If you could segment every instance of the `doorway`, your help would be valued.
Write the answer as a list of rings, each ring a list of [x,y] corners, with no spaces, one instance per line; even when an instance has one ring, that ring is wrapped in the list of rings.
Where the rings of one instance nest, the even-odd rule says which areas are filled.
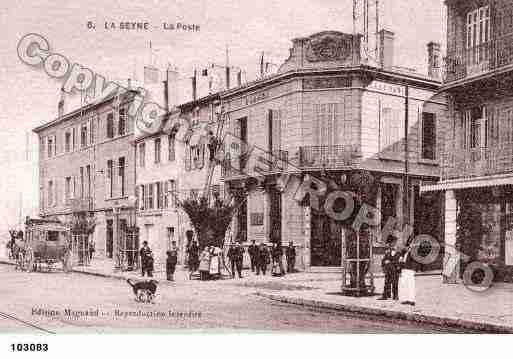
[[[274,243],[282,243],[281,228],[281,205],[282,207],[281,198],[281,193],[275,188],[271,188],[269,194],[270,204],[269,217],[270,229],[269,233],[270,237],[270,241]]]
[[[317,211],[312,208],[311,225],[311,266],[328,267],[340,267],[342,259],[342,225],[335,220],[331,218],[322,211]]]
[[[112,259],[113,257],[113,221],[114,220],[110,219],[106,221],[106,253],[107,257]]]

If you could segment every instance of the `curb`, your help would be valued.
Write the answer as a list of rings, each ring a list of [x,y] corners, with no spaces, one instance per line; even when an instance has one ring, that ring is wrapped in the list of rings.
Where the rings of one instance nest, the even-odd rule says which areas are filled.
[[[391,319],[397,319],[420,323],[449,327],[466,329],[480,331],[497,334],[513,334],[513,327],[496,324],[478,322],[469,320],[432,315],[413,313],[408,313],[392,310],[367,307],[350,304],[341,304],[286,296],[260,292],[254,294],[268,299],[285,303],[299,305],[307,307],[336,310],[339,311],[385,317]]]

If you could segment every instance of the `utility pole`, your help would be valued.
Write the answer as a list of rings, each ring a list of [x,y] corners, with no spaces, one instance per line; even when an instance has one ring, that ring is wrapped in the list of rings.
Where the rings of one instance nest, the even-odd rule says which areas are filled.
[[[405,143],[404,148],[405,154],[404,165],[405,163],[404,172],[405,170],[404,179],[404,188],[403,192],[405,196],[405,209],[406,213],[403,215],[405,223],[403,224],[409,225],[410,219],[410,202],[409,179],[409,142],[408,134],[409,122],[409,86],[407,83],[405,86],[405,128],[404,133]]]

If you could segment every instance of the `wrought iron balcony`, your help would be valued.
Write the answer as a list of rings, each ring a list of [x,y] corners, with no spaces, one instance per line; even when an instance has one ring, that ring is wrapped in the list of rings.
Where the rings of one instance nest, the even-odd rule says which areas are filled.
[[[457,51],[449,49],[445,62],[445,71],[444,82],[448,83],[467,78],[471,78],[477,76],[482,75],[509,65],[513,65],[513,33],[499,37],[491,41],[472,48]]]
[[[484,147],[467,150],[460,150],[447,152],[443,155],[442,166],[442,180],[474,177],[503,174],[504,173],[513,172],[513,143],[509,143],[493,147]]]
[[[355,165],[357,157],[358,158],[362,156],[353,145],[336,145],[332,146],[308,146],[300,147],[300,156],[299,163],[301,168],[335,168]]]
[[[285,170],[288,168],[289,160],[287,151],[277,150],[271,153],[267,153],[262,151],[255,151],[247,155],[234,156],[236,158],[231,158],[229,154],[225,155],[224,162],[222,168],[222,176],[226,178],[231,177],[249,175],[255,175],[276,172],[280,172]]]

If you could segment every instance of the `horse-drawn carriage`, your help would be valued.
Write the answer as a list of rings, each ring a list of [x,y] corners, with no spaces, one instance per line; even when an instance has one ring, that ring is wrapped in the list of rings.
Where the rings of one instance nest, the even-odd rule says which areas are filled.
[[[57,220],[39,219],[35,219],[27,218],[25,224],[25,236],[20,238],[18,237],[15,242],[17,267],[22,270],[31,271],[42,270],[42,264],[45,263],[49,271],[55,263],[62,263],[63,270],[67,271],[71,269],[70,229]]]

